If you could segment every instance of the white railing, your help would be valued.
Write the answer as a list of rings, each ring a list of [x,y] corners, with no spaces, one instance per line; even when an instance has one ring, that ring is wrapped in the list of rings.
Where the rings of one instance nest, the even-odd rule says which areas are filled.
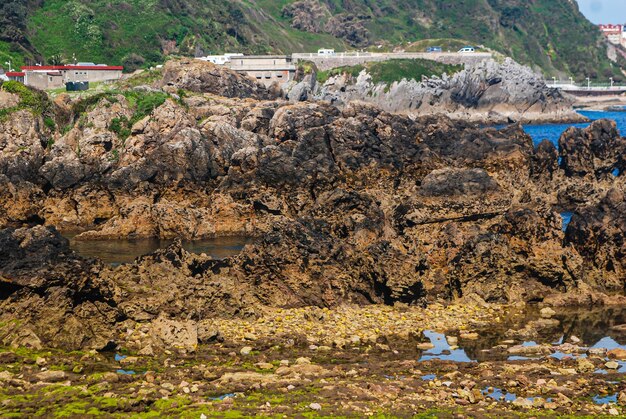
[[[578,91],[622,91],[626,90],[626,86],[612,84],[610,83],[576,83],[557,81],[549,81],[545,81],[547,86],[563,90]]]

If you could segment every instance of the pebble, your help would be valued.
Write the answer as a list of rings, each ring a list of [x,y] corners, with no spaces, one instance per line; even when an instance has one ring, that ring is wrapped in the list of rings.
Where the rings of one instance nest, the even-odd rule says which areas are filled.
[[[618,416],[620,414],[618,410],[616,408],[613,408],[609,409],[608,413],[613,416]]]
[[[322,407],[321,406],[319,403],[311,403],[310,405],[309,403],[309,408],[313,410],[317,411],[321,410]]]
[[[35,376],[38,380],[45,382],[57,382],[65,380],[67,376],[65,372],[61,371],[53,370],[49,370],[47,371],[43,371],[39,373]]]
[[[553,309],[549,307],[546,307],[540,310],[541,317],[548,319],[556,315],[556,313]]]
[[[249,346],[245,346],[240,350],[240,354],[244,356],[246,356],[250,354],[252,352],[253,348]]]
[[[433,344],[429,342],[424,342],[426,343],[421,343],[417,345],[417,349],[424,350],[429,350],[434,348],[434,346]]]
[[[594,364],[587,359],[585,358],[578,358],[577,363],[577,368],[578,372],[583,373],[588,372],[592,372],[596,369],[595,368]]]
[[[620,365],[616,362],[614,361],[610,361],[604,364],[607,369],[614,369],[612,370],[618,369]]]
[[[256,367],[262,370],[270,370],[274,368],[274,367],[275,366],[270,363],[264,362],[260,362],[255,364]]]
[[[41,357],[37,357],[36,360],[36,365],[38,365],[40,367],[47,365],[47,360],[45,358]]]
[[[300,365],[311,364],[311,362],[309,358],[303,357],[299,357],[301,358],[297,358],[295,363],[297,364],[295,365]]]
[[[621,348],[616,348],[607,352],[608,357],[612,359],[622,360],[626,360],[626,350]]]
[[[464,332],[460,334],[460,338],[466,340],[477,340],[479,337],[478,333],[474,332]]]

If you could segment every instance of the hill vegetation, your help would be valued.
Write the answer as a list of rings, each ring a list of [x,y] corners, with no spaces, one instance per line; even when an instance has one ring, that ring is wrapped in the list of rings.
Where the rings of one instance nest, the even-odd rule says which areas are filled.
[[[131,69],[162,62],[167,55],[196,55],[229,52],[261,53],[303,51],[314,51],[320,47],[333,47],[337,49],[360,49],[383,44],[408,48],[425,45],[432,39],[445,39],[448,46],[470,43],[492,49],[543,70],[546,74],[598,79],[622,76],[619,68],[608,60],[605,41],[595,26],[580,13],[574,0],[361,0],[235,0],[227,2],[216,0],[6,0],[0,4],[0,60],[12,59],[17,65],[27,62],[43,62],[52,64],[76,60],[122,64]]]
[[[324,83],[329,78],[336,75],[347,73],[354,77],[358,76],[362,70],[367,70],[368,74],[372,77],[372,82],[376,84],[381,83],[388,85],[403,79],[420,81],[423,77],[440,76],[445,73],[449,76],[463,69],[463,66],[448,65],[428,60],[414,59],[396,59],[383,62],[373,62],[360,65],[336,68],[328,71],[321,71],[317,72],[317,79],[320,83]]]

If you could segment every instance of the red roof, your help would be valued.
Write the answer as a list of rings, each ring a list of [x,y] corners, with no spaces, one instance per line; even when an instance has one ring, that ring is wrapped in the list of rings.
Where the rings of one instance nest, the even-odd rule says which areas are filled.
[[[121,71],[125,68],[121,66],[84,66],[66,65],[63,66],[25,66],[20,68],[24,71],[49,71],[72,70],[92,70]]]
[[[8,77],[24,77],[25,75],[25,73],[23,72],[7,72],[4,74]]]

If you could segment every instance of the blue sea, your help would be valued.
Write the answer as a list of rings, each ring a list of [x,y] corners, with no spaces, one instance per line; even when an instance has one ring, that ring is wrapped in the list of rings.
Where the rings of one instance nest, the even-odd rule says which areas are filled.
[[[536,146],[545,139],[547,139],[554,143],[558,149],[558,141],[562,133],[568,128],[573,126],[583,128],[587,127],[590,123],[582,123],[578,124],[555,124],[533,125],[525,125],[524,129],[533,139]],[[610,112],[600,111],[579,111],[579,113],[593,121],[600,119],[610,119],[615,121],[622,136],[626,136],[626,109],[623,111],[614,111]]]

